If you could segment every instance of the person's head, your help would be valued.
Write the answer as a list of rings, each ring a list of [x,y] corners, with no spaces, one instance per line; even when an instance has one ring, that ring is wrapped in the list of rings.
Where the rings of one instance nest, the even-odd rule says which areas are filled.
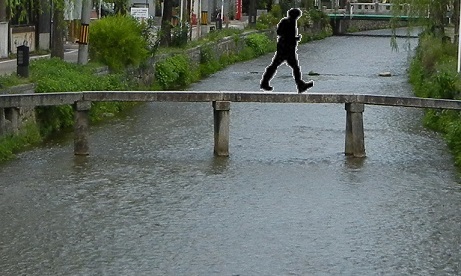
[[[295,19],[296,19],[300,17],[302,13],[300,9],[296,8],[291,8],[293,9],[290,9],[287,13],[290,18]]]

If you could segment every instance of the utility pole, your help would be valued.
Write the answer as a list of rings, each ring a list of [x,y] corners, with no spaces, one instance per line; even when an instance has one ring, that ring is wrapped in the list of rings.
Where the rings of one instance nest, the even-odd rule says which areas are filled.
[[[7,1],[5,0],[0,0],[0,34],[2,38],[0,40],[0,57],[7,57],[8,55],[8,24],[6,10],[6,5]]]
[[[78,64],[82,64],[83,65],[88,63],[88,42],[89,26],[91,14],[91,0],[82,0],[81,26],[80,30],[80,34],[78,44],[79,44],[78,55]]]
[[[255,26],[256,24],[256,17],[257,13],[256,4],[256,0],[250,0],[249,7],[249,14],[248,12],[249,17],[248,18],[249,22],[248,22],[250,26]]]
[[[208,0],[200,0],[200,22],[201,20],[200,27],[200,35],[202,35],[207,34],[209,30],[208,25],[208,17],[209,5]]]

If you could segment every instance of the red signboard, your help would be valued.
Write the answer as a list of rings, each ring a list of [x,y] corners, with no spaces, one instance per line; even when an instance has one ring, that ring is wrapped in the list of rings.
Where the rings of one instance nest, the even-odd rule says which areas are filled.
[[[235,0],[235,5],[236,9],[235,18],[236,20],[240,20],[242,16],[242,0]]]

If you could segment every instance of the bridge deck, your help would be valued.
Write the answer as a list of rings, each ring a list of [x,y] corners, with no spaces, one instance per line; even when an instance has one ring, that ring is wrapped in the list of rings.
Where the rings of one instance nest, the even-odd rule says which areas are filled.
[[[404,107],[427,108],[450,109],[461,110],[461,101],[455,100],[411,97],[403,97],[379,95],[374,95],[347,93],[309,93],[299,94],[292,92],[282,92],[278,93],[272,92],[230,91],[94,91],[92,92],[66,92],[31,94],[14,94],[0,95],[0,108],[23,107],[43,106],[73,104],[80,101],[84,101],[107,102],[111,101],[158,102],[210,102],[219,101],[242,102],[281,103],[357,103],[369,105],[400,106]]]
[[[214,153],[219,156],[229,156],[229,126],[230,118],[229,114],[231,102],[287,103],[322,103],[345,104],[346,116],[345,154],[357,157],[365,157],[363,114],[365,105],[376,105],[449,109],[461,110],[461,101],[455,100],[435,99],[411,97],[402,97],[360,94],[314,93],[301,94],[290,92],[277,93],[267,92],[225,91],[97,91],[93,92],[73,92],[30,94],[14,94],[0,95],[0,126],[6,122],[5,109],[18,113],[17,108],[28,107],[73,104],[75,112],[74,141],[74,155],[89,155],[89,111],[91,107],[91,102],[116,101],[153,102],[213,102],[214,134],[215,145]]]

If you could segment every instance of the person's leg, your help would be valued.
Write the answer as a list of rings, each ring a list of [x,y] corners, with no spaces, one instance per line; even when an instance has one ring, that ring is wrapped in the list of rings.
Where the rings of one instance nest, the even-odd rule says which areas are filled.
[[[301,72],[298,62],[297,58],[296,53],[292,53],[287,59],[287,64],[292,68],[293,74],[294,79],[297,84],[302,81]]]
[[[292,68],[293,72],[293,76],[297,85],[298,93],[301,93],[312,87],[314,83],[313,81],[305,82],[302,79],[301,71],[298,63],[297,56],[295,52],[293,52],[293,53],[287,60],[288,65]]]
[[[280,66],[284,60],[284,58],[280,55],[277,52],[274,57],[270,65],[266,68],[265,72],[262,77],[260,87],[262,89],[271,91],[273,88],[271,87],[269,83],[275,74],[277,70],[278,66]]]

